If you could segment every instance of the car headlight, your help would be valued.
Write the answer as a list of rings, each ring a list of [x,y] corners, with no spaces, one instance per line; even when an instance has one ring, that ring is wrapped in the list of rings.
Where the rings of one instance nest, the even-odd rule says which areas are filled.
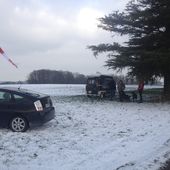
[[[43,107],[40,100],[38,100],[34,102],[34,105],[37,111],[43,111]]]

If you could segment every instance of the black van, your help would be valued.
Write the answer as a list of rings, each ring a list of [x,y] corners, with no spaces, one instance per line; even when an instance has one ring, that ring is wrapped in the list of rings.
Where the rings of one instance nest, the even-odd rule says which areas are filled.
[[[112,76],[102,75],[98,76],[94,76],[88,77],[86,85],[86,93],[88,97],[93,96],[99,96],[100,98],[104,98],[102,97],[108,96],[112,99],[114,97],[116,89],[116,84]]]

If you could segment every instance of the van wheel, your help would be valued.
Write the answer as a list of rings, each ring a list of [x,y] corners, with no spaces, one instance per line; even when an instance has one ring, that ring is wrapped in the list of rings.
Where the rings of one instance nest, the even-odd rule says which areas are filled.
[[[105,96],[104,92],[103,94],[102,92],[99,97],[101,98],[99,99],[103,99]]]
[[[16,116],[12,118],[10,122],[10,126],[9,124],[10,129],[14,132],[25,132],[28,128],[28,123],[26,119],[24,117],[20,116]]]

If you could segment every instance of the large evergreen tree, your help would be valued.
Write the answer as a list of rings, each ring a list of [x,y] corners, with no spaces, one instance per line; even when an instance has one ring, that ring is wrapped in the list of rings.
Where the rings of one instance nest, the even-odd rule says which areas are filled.
[[[114,34],[117,33],[122,36],[124,35],[128,35],[128,41],[121,44],[114,42],[111,44],[103,44],[88,46],[94,53],[95,56],[102,52],[108,52],[108,59],[106,62],[106,66],[113,69],[117,69],[128,68],[128,73],[139,78],[144,78],[145,80],[152,79],[157,76],[164,77],[164,92],[166,96],[170,98],[170,0],[131,0],[127,5],[124,12],[114,12],[100,19],[100,23],[99,27]]]

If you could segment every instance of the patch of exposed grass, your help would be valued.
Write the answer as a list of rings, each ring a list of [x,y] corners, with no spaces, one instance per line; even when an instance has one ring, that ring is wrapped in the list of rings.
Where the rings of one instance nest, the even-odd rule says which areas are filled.
[[[163,100],[163,88],[154,88],[150,89],[144,89],[143,94],[143,100],[146,102],[162,102]],[[132,96],[132,92],[135,92],[132,90],[133,91],[126,91],[125,93],[130,96]],[[139,100],[139,95],[137,90],[136,89],[135,93],[137,94],[138,98],[137,100]]]
[[[161,88],[155,88],[153,89],[148,89],[144,90],[143,94],[157,95],[162,95],[163,91],[163,89]]]

